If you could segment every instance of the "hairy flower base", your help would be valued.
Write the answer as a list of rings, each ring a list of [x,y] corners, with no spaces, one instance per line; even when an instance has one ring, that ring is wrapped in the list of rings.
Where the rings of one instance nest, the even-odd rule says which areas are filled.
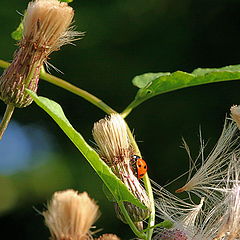
[[[7,104],[14,104],[14,106],[19,108],[28,106],[33,101],[31,97],[25,92],[25,89],[29,89],[32,91],[36,92],[38,86],[38,82],[40,73],[40,69],[46,57],[41,50],[36,49],[33,43],[28,45],[29,44],[21,44],[22,46],[18,49],[16,53],[13,61],[10,66],[6,69],[0,79],[0,98]]]
[[[111,167],[113,171],[121,180],[128,188],[142,203],[148,207],[149,207],[149,200],[144,189],[137,178],[136,178],[131,169],[129,161],[126,158],[126,160],[115,165]],[[147,209],[142,209],[128,202],[125,202],[124,204],[127,211],[133,222],[137,223],[145,219],[150,216],[150,211]],[[126,223],[126,222],[116,202],[115,206],[115,210],[117,215],[119,219]]]

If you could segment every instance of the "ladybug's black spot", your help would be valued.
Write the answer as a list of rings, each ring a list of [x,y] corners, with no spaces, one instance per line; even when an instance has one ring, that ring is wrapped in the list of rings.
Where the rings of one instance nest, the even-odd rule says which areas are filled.
[[[140,174],[140,176],[144,176],[144,174]]]
[[[141,167],[143,165],[139,164],[138,167]]]
[[[145,165],[144,168],[145,169],[148,167]]]

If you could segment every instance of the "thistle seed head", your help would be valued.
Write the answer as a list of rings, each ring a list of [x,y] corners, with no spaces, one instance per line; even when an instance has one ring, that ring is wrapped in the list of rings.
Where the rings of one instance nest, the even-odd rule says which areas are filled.
[[[90,229],[93,224],[98,218],[100,214],[98,205],[90,198],[86,192],[80,194],[73,190],[65,190],[67,191],[58,192],[54,193],[53,197],[48,206],[48,210],[42,213],[45,219],[45,222],[49,229],[53,240],[84,240],[91,239],[90,234]]]
[[[149,199],[144,188],[136,177],[132,170],[130,161],[133,154],[135,154],[128,135],[127,128],[126,124],[122,117],[118,114],[113,114],[105,118],[94,124],[93,133],[94,140],[97,144],[98,148],[98,152],[101,158],[106,162],[113,172],[128,188],[145,206],[149,207]],[[130,203],[125,203],[125,206],[133,221],[138,222],[144,219],[149,216],[149,210],[143,210]],[[116,207],[117,213],[121,220],[124,220],[121,215],[118,211],[118,207]]]
[[[117,235],[113,234],[104,234],[102,235],[98,238],[94,240],[120,240],[120,239]]]
[[[102,119],[94,124],[93,132],[93,136],[96,143],[98,147],[98,151],[101,157],[109,166],[113,166],[119,163],[124,162],[128,162],[133,154],[133,150],[128,136],[127,129],[125,122],[122,117],[118,114],[113,114],[110,116]]]
[[[59,49],[63,45],[69,43],[74,40],[74,37],[82,35],[83,34],[72,31],[69,27],[72,21],[74,14],[73,9],[66,4],[68,3],[62,3],[57,0],[36,0],[29,3],[28,7],[23,20],[23,37],[19,44],[19,49],[14,53],[14,57],[12,63],[4,72],[0,79],[0,98],[7,104],[11,104],[17,107],[25,107],[32,103],[32,99],[25,91],[25,89],[29,89],[36,93],[38,86],[38,82],[41,68],[44,62],[46,62],[50,53]]]
[[[59,47],[69,42],[67,38],[69,27],[72,22],[74,14],[73,9],[64,2],[61,2],[57,0],[36,0],[29,3],[28,8],[24,17],[23,22],[24,29],[23,36],[24,41],[20,44],[27,44],[31,43],[35,45],[35,48],[40,51],[44,51],[44,54],[48,54],[59,49]]]

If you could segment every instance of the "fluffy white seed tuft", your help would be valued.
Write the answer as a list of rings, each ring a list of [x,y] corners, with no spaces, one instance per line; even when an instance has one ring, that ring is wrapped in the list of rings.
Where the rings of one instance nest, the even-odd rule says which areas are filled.
[[[45,222],[49,229],[53,240],[85,240],[90,238],[90,228],[98,218],[100,214],[98,205],[90,198],[86,192],[80,193],[73,190],[65,190],[67,191],[58,192],[54,193],[53,197],[48,206],[48,210],[42,213],[45,219]]]

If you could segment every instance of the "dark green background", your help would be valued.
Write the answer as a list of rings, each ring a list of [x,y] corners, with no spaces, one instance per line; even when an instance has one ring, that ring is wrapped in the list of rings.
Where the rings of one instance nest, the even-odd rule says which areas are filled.
[[[122,111],[133,98],[137,90],[131,83],[133,76],[148,72],[159,72],[180,70],[189,72],[198,67],[219,67],[240,63],[240,13],[240,2],[236,0],[130,0],[126,1],[76,0],[71,5],[75,10],[75,24],[77,30],[86,32],[86,36],[74,46],[66,46],[50,56],[49,62],[64,72],[64,76],[52,70],[50,72],[96,95],[118,111]],[[30,125],[43,130],[46,135],[33,143],[40,147],[45,138],[50,138],[53,146],[44,161],[33,156],[28,167],[10,174],[5,173],[3,168],[0,177],[0,226],[2,235],[6,233],[9,239],[48,239],[49,234],[42,217],[34,208],[42,211],[54,191],[73,188],[79,191],[86,191],[99,203],[102,215],[96,224],[97,228],[103,228],[103,232],[114,232],[124,239],[133,237],[128,227],[116,219],[112,205],[103,194],[101,181],[73,145],[50,118],[33,103],[29,108],[15,111],[13,119],[25,128]],[[164,185],[188,170],[188,158],[186,152],[180,148],[183,136],[192,150],[193,156],[197,156],[199,145],[199,126],[201,126],[203,138],[209,141],[205,152],[210,152],[220,134],[225,116],[231,105],[240,103],[239,93],[240,81],[227,82],[190,88],[158,96],[140,105],[126,120],[134,131],[142,153],[148,164],[150,177],[157,183]],[[91,131],[94,122],[106,115],[101,111],[81,98],[41,80],[37,94],[48,97],[60,103],[73,126],[82,133],[90,144],[92,140]],[[11,60],[15,48],[15,41],[10,38],[10,34],[18,25],[20,18],[16,11],[23,12],[29,1],[10,0],[1,2],[0,13],[1,24],[0,31],[0,59]],[[186,178],[175,181],[169,189],[173,190],[182,185]],[[0,151],[0,161],[4,161],[6,157]],[[5,107],[1,102],[0,113],[3,114]],[[10,151],[14,151],[13,145]]]

